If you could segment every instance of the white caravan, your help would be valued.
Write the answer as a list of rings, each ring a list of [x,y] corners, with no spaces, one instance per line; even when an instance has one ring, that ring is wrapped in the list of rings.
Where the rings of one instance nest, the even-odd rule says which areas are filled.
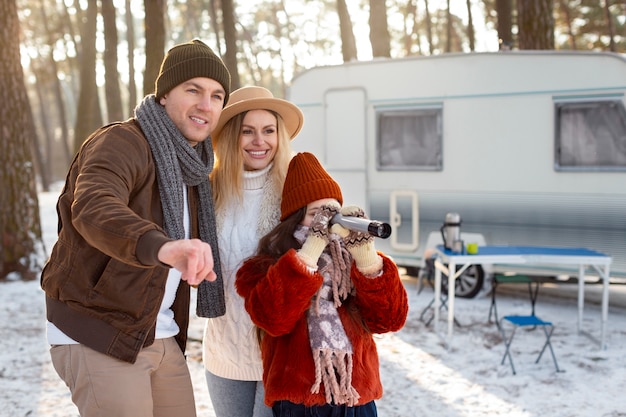
[[[305,112],[304,129],[292,143],[295,150],[313,152],[342,187],[346,204],[362,205],[373,219],[389,222],[394,229],[390,238],[376,243],[401,265],[421,267],[427,238],[438,232],[448,211],[461,214],[463,232],[480,233],[488,244],[585,247],[612,255],[611,276],[626,277],[626,58],[619,54],[592,52],[518,51],[512,52],[457,54],[359,62],[310,69],[294,78],[288,97]]]

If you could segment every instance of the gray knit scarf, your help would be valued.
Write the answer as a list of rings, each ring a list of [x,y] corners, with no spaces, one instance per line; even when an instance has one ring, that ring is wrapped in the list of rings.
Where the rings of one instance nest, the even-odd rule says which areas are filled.
[[[330,241],[318,261],[318,269],[323,278],[322,286],[315,295],[307,312],[307,322],[309,334],[309,339],[315,365],[316,379],[311,389],[311,393],[319,393],[320,387],[323,382],[325,388],[326,400],[328,404],[344,404],[351,407],[357,404],[360,395],[352,385],[353,354],[352,345],[346,333],[338,313],[337,309],[354,290],[350,275],[352,257],[342,243],[338,235],[330,234]],[[298,226],[293,236],[302,244],[308,232],[308,227]]]
[[[135,115],[149,143],[156,165],[158,183],[164,219],[164,228],[171,239],[185,239],[185,231],[183,223],[184,198],[182,184],[189,186],[196,186],[199,194],[199,209],[198,218],[200,239],[211,244],[214,261],[214,270],[218,276],[214,282],[203,281],[198,287],[196,314],[201,317],[217,317],[225,314],[225,300],[214,214],[212,191],[208,176],[213,168],[213,153],[210,138],[198,144],[195,148],[191,147],[183,135],[168,116],[163,106],[157,103],[154,95],[149,95],[135,108]]]

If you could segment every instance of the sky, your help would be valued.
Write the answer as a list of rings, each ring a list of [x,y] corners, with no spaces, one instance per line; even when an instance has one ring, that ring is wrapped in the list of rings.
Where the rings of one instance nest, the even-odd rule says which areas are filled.
[[[552,342],[561,372],[557,372],[547,351],[538,364],[534,363],[546,337],[538,330],[519,330],[512,345],[517,376],[513,374],[508,364],[500,365],[505,349],[497,326],[487,321],[491,297],[483,293],[473,299],[455,299],[456,317],[462,327],[456,327],[450,349],[446,348],[441,336],[419,319],[422,311],[432,299],[432,289],[428,286],[418,295],[416,278],[403,276],[409,299],[409,315],[404,328],[395,333],[376,336],[384,394],[377,404],[379,417],[437,416],[442,417],[571,417],[575,416],[626,417],[626,301],[625,286],[613,287],[610,295],[614,301],[609,310],[607,349],[601,350],[596,342],[576,332],[577,304],[572,292],[561,288],[541,287],[536,307],[537,315],[555,324]],[[78,417],[67,390],[51,366],[45,335],[44,295],[37,281],[0,282],[0,414],[7,417]],[[201,343],[204,320],[192,315],[187,356],[195,392],[198,417],[213,417],[201,360]],[[49,251],[55,240],[56,218],[54,207],[59,190],[39,194],[44,240]],[[499,314],[527,314],[530,309],[526,287],[506,289],[497,299]],[[583,328],[597,337],[601,317],[599,304],[589,301],[585,307]],[[598,288],[587,286],[591,297]]]

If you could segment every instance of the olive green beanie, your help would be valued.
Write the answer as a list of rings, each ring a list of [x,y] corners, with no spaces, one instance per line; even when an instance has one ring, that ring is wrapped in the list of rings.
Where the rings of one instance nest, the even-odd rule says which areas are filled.
[[[176,86],[192,78],[199,77],[204,77],[214,79],[222,85],[226,93],[224,103],[225,106],[228,101],[230,90],[231,78],[228,70],[221,59],[204,43],[197,38],[189,42],[176,45],[167,52],[162,63],[159,73],[155,83],[155,93],[157,101]]]

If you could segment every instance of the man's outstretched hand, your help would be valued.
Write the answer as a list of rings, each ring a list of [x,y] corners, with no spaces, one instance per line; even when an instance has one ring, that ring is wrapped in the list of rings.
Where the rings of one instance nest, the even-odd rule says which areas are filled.
[[[209,281],[213,281],[217,278],[216,274],[213,270],[214,266],[212,250],[209,244],[198,239],[186,239],[167,242],[159,249],[158,256],[159,261],[171,266],[182,273],[181,279],[187,281],[189,285],[196,286],[205,280]]]

